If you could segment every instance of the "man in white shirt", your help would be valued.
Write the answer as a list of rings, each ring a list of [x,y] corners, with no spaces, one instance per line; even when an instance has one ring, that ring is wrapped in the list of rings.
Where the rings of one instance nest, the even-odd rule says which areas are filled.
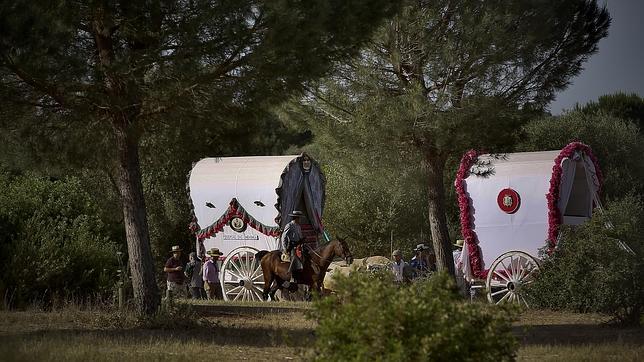
[[[218,259],[223,253],[220,252],[218,248],[212,248],[207,254],[211,257],[204,263],[203,268],[202,275],[205,287],[207,287],[208,294],[208,299],[223,299],[222,289],[219,280],[219,267],[217,263]]]
[[[400,250],[396,250],[392,253],[393,261],[392,268],[396,282],[401,283],[404,281],[404,269],[407,265],[407,264],[402,258],[402,254]]]

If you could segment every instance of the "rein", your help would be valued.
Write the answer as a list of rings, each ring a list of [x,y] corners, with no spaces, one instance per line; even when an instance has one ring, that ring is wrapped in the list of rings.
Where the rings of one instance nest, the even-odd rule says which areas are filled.
[[[324,258],[314,249],[310,246],[305,244],[304,246],[308,248],[309,251],[316,255],[320,258],[320,261],[326,261],[326,258]]]
[[[316,255],[320,258],[320,265],[321,265],[327,262],[329,258],[330,257],[325,258],[319,253],[314,249],[310,246],[306,244],[303,245],[308,248],[309,251]],[[344,255],[344,250],[343,253]],[[331,259],[332,261],[332,256]]]
[[[310,246],[305,244],[304,246],[308,248],[309,251],[316,255],[320,258],[320,266],[325,263],[327,262],[328,256],[327,258],[321,257],[323,256]]]

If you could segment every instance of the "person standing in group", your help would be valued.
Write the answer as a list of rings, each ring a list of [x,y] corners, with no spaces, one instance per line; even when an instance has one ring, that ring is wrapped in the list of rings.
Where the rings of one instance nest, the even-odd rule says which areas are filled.
[[[409,264],[412,269],[414,273],[414,277],[420,277],[425,276],[431,271],[429,263],[429,250],[431,249],[424,244],[418,244],[414,250],[415,256],[411,259]]]
[[[207,290],[208,300],[216,299],[220,300],[224,298],[223,297],[221,286],[219,280],[219,267],[217,263],[219,256],[223,255],[218,248],[212,248],[207,254],[211,257],[204,263],[203,268],[202,277]]]
[[[182,250],[179,244],[171,247],[172,256],[167,260],[164,266],[164,270],[167,274],[167,283],[166,298],[170,300],[175,297],[185,297],[183,265],[181,260]]]
[[[392,254],[393,259],[393,263],[392,267],[394,275],[395,281],[398,283],[402,283],[405,279],[404,274],[407,264],[402,258],[402,252],[399,250],[394,250]]]
[[[185,274],[186,277],[189,282],[190,292],[193,299],[205,299],[206,296],[204,288],[203,271],[202,262],[197,256],[197,252],[191,252],[189,255],[189,263],[186,265]]]
[[[468,282],[465,279],[464,272],[463,257],[464,239],[459,239],[454,243],[453,258],[455,267],[455,271],[456,283],[459,290],[461,294],[466,295],[469,288]]]

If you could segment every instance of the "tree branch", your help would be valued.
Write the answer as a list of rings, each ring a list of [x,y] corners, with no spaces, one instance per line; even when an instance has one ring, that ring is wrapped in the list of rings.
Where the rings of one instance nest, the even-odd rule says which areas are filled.
[[[14,63],[10,56],[5,54],[3,57],[5,66],[17,76],[20,80],[34,89],[50,97],[62,107],[70,109],[75,107],[74,101],[68,97],[56,87],[32,76]]]

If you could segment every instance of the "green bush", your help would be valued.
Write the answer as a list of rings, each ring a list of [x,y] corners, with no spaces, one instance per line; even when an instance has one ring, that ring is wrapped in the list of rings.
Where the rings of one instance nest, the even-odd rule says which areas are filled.
[[[103,224],[97,214],[97,208],[89,194],[84,191],[78,179],[55,180],[29,175],[15,177],[0,173],[0,226],[2,242],[0,246],[3,258],[0,268],[2,279],[0,287],[5,303],[11,306],[20,306],[28,303],[49,304],[54,300],[72,298],[77,301],[104,296],[114,287],[117,266],[116,257],[116,245],[108,238]]]
[[[452,279],[444,274],[437,274],[425,281],[406,286],[395,287],[389,274],[353,273],[347,277],[337,276],[337,294],[314,302],[311,316],[318,321],[317,336],[313,358],[322,361],[352,360],[357,361],[471,361],[513,360],[517,349],[517,344],[511,332],[511,323],[516,316],[513,310],[465,302],[459,297]]]
[[[641,314],[644,310],[644,285],[641,281],[644,277],[644,206],[639,198],[627,197],[625,199],[611,203],[603,214],[598,213],[586,224],[572,228],[568,226],[562,230],[562,238],[555,252],[544,260],[539,278],[528,291],[531,305],[558,310],[570,310],[580,312],[598,312],[612,315],[621,323],[632,325],[639,325]],[[618,240],[624,241],[634,252],[634,256],[619,246]],[[610,223],[613,227],[606,227]]]

